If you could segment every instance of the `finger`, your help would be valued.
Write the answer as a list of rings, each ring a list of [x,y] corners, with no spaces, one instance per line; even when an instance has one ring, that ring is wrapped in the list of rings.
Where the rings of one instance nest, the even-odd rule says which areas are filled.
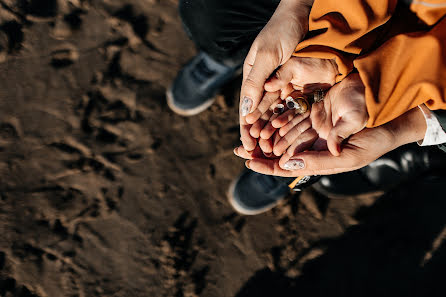
[[[263,158],[263,153],[258,145],[253,151],[246,151],[244,147],[243,146],[239,146],[234,149],[234,154],[239,157],[241,158],[248,159],[259,158]]]
[[[292,59],[285,63],[281,68],[276,71],[274,76],[269,79],[265,84],[264,87],[266,91],[271,92],[275,92],[280,90],[286,87],[292,81],[293,77],[293,71],[296,66],[294,62],[296,60]]]
[[[268,110],[272,107],[271,106],[275,105],[281,102],[278,92],[270,93],[271,92],[266,92],[261,101],[258,107],[255,111],[251,113],[246,116],[246,122],[250,124],[252,124],[258,119]]]
[[[254,171],[269,175],[283,176],[290,177],[308,175],[325,175],[351,171],[360,168],[365,165],[358,156],[343,153],[338,157],[333,156],[329,151],[306,151],[293,156],[289,161],[284,164],[284,169],[279,166],[279,160],[273,160],[259,159],[255,158],[247,162],[247,166]]]
[[[318,140],[318,136],[317,132],[313,129],[308,129],[300,135],[298,139],[291,144],[291,145],[281,157],[279,164],[282,169],[284,165],[284,164],[295,155],[304,151],[311,149],[314,143]]]
[[[280,96],[281,99],[283,100],[288,97],[291,93],[295,91],[295,89],[293,85],[292,84],[288,84],[288,85],[284,87],[281,91]]]
[[[272,137],[272,136],[276,130],[272,125],[272,121],[279,116],[277,115],[279,114],[273,114],[268,122],[262,130],[260,134],[260,138],[264,139],[268,139]]]
[[[260,133],[261,131],[269,121],[273,113],[271,110],[267,110],[261,117],[261,118],[256,121],[252,126],[250,130],[250,135],[255,138],[259,138],[260,137]]]
[[[296,142],[301,134],[310,128],[311,128],[311,122],[308,118],[303,121],[297,125],[280,139],[280,141],[274,146],[273,151],[275,155],[280,156],[295,142]]]
[[[260,133],[261,131],[268,121],[267,120],[259,119],[251,126],[250,131],[250,135],[254,138],[258,138],[260,137]]]
[[[266,159],[254,158],[256,159],[249,160],[245,163],[248,168],[256,172],[267,175],[272,175],[286,177],[292,177],[296,176],[293,171],[283,170],[285,169],[280,168],[278,159]]]
[[[261,53],[257,52],[254,63],[249,73],[244,81],[243,80],[241,91],[241,113],[243,117],[254,111],[258,106],[263,96],[265,82],[267,79],[274,71],[279,65],[278,57],[274,54],[267,52]]]
[[[249,151],[253,150],[256,146],[257,144],[257,140],[250,135],[250,125],[244,125],[240,127],[240,132],[241,136],[240,138],[245,149]]]
[[[268,138],[270,139],[259,139],[259,146],[263,152],[267,154],[271,154],[273,151],[273,145],[272,138]]]
[[[279,134],[279,135],[283,137],[297,125],[306,119],[309,118],[310,114],[310,111],[305,112],[307,113],[296,115],[287,123],[284,126],[280,127]],[[279,126],[285,122],[285,120],[280,120],[280,122],[278,124],[274,122],[273,121],[273,125],[277,126],[279,129]]]
[[[277,129],[276,129],[272,126],[271,121],[269,121],[262,130],[260,134],[260,138],[263,139],[267,139],[271,138],[274,133]]]
[[[305,112],[304,114],[300,114],[295,110],[289,110],[289,114],[288,111],[279,116],[275,119],[272,122],[272,126],[278,129],[283,127],[289,123],[293,123],[292,124],[291,128],[295,126],[302,121],[309,117],[310,113],[310,111]],[[286,134],[287,133],[283,134],[279,134],[282,136]]]
[[[290,109],[281,114],[275,119],[271,122],[272,126],[277,129],[280,128],[289,122],[294,118],[296,114],[296,110],[292,109]]]
[[[360,131],[365,127],[365,123],[361,122],[361,117],[355,115],[358,113],[351,113],[344,116],[338,120],[333,128],[331,129],[327,138],[327,145],[330,152],[335,156],[339,156],[341,152],[341,145],[343,141],[352,135]]]

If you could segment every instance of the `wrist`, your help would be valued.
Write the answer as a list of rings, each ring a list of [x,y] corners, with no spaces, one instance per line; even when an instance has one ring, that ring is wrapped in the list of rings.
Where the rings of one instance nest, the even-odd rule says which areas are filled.
[[[419,141],[423,139],[425,135],[427,127],[425,119],[421,110],[417,107],[410,110],[404,114],[397,118],[386,124],[385,125],[393,136],[396,147],[406,144]]]
[[[279,15],[281,18],[288,16],[296,19],[300,23],[302,22],[308,24],[310,12],[313,4],[314,0],[282,0],[279,5],[277,9],[275,14]]]

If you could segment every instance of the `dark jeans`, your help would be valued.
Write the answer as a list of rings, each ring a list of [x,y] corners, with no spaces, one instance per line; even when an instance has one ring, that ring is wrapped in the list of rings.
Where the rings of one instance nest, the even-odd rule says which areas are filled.
[[[281,0],[179,0],[179,11],[186,31],[199,49],[205,52],[216,60],[229,65],[239,65],[243,63],[244,59],[248,52],[252,43],[258,34],[267,23],[271,17]]]
[[[269,20],[280,2],[280,0],[179,0],[179,11],[186,31],[198,48],[206,53],[216,60],[229,65],[241,65],[250,48],[253,41]],[[273,177],[281,182],[289,184],[296,178],[289,178]]]

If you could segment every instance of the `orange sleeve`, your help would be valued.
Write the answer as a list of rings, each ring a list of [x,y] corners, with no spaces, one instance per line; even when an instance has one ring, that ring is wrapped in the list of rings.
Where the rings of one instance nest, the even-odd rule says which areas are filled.
[[[296,56],[313,57],[331,59],[336,59],[337,65],[341,75],[337,77],[337,81],[342,80],[353,68],[353,61],[363,48],[368,48],[374,43],[377,37],[376,29],[387,22],[396,8],[397,0],[386,0],[382,1],[370,0],[315,0],[310,14],[309,31],[308,38],[301,42],[297,47],[294,54]]]
[[[432,26],[442,18],[446,13],[446,2],[443,0],[423,0],[421,1],[413,0],[410,6],[411,11],[415,12],[419,19],[423,20],[427,25]]]
[[[432,110],[441,109],[446,109],[446,18],[444,18],[428,31],[398,35],[390,39],[373,52],[355,60],[354,65],[358,70],[361,78],[366,87],[366,102],[369,115],[368,127],[375,127],[390,121],[401,115],[410,109],[424,103]]]

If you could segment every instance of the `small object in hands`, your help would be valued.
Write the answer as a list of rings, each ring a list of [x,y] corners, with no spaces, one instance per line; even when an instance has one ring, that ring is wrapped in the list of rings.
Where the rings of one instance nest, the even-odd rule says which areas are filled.
[[[273,112],[275,114],[282,114],[284,112],[285,106],[282,104],[278,104],[274,107]]]
[[[323,101],[325,94],[324,90],[320,89],[316,90],[313,94],[313,99],[315,103],[317,103]]]
[[[306,98],[304,97],[298,97],[295,99],[292,97],[290,96],[285,99],[287,107],[290,109],[296,109],[296,111],[300,114],[304,114],[309,108],[309,104]]]

